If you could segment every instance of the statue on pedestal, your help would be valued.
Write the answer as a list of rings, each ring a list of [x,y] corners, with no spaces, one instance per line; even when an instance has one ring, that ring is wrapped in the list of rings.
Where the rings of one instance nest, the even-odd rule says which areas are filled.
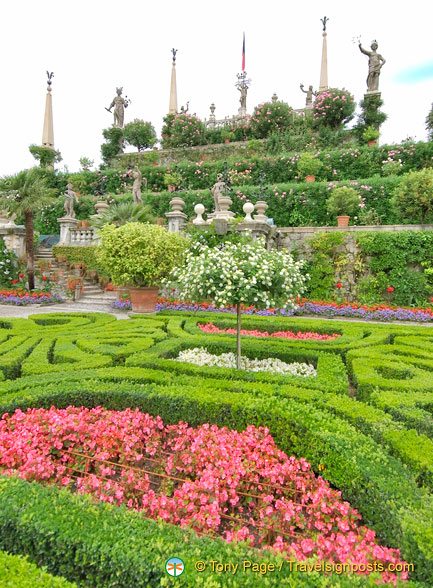
[[[308,90],[304,90],[304,85],[300,83],[300,88],[302,92],[306,94],[306,107],[311,107],[312,105],[312,99],[313,95],[317,97],[318,92],[314,92],[312,87],[314,86],[310,85]]]
[[[211,193],[213,197],[215,204],[215,212],[221,211],[221,207],[220,204],[219,199],[224,196],[225,188],[226,190],[226,185],[223,179],[223,175],[218,173],[217,177],[217,181],[211,189]]]
[[[241,94],[240,99],[240,106],[241,110],[246,110],[246,103],[248,87],[244,84],[242,84],[238,86],[238,90],[239,90]]]
[[[128,107],[130,101],[126,96],[125,99],[121,96],[123,88],[116,88],[117,97],[116,95],[109,107],[105,109],[111,113],[111,109],[114,107],[113,115],[114,119],[113,126],[119,128],[123,128],[124,124],[124,109]]]
[[[369,57],[369,71],[367,79],[367,92],[378,92],[379,79],[380,73],[382,67],[386,62],[384,58],[379,54],[377,52],[378,45],[376,41],[373,41],[371,45],[372,51],[365,50],[362,46],[360,41],[358,45],[361,52]]]
[[[72,184],[68,183],[67,185],[67,189],[65,193],[66,198],[64,206],[65,214],[66,217],[75,218],[74,201],[78,203],[79,201],[76,193],[72,189]]]
[[[138,204],[142,203],[141,191],[141,187],[143,183],[142,175],[140,171],[137,166],[133,173],[134,182],[133,184],[132,193],[134,204]],[[145,177],[144,181],[144,185],[147,186],[147,180]]]

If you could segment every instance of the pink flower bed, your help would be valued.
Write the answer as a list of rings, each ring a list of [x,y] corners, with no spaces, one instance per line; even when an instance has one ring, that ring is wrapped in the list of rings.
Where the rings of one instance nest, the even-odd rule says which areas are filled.
[[[61,410],[53,407],[49,410],[31,409],[25,413],[18,410],[11,416],[4,414],[0,423],[0,472],[5,475],[17,475],[24,479],[59,484],[81,493],[88,493],[101,500],[139,510],[146,516],[193,529],[197,532],[223,536],[228,542],[246,540],[256,547],[280,551],[301,561],[316,555],[319,560],[366,565],[366,570],[383,569],[382,580],[396,582],[397,576],[386,569],[389,563],[401,563],[399,551],[378,545],[374,531],[360,524],[361,515],[320,477],[316,477],[307,460],[288,456],[277,448],[267,429],[250,426],[242,433],[209,425],[193,428],[184,423],[165,426],[160,418],[127,409],[121,412],[109,411],[102,408],[88,409],[72,407]],[[407,573],[402,572],[399,579],[407,579]]]
[[[295,333],[291,331],[281,331],[270,333],[266,331],[250,330],[241,329],[241,335],[245,335],[259,337],[272,337],[292,339],[300,339],[304,340],[307,339],[320,341],[321,340],[331,340],[341,336],[335,333],[331,335],[315,333],[316,332],[301,332]],[[215,334],[221,333],[236,334],[236,329],[220,329],[212,323],[208,323],[204,324],[198,323],[198,326],[203,332]]]

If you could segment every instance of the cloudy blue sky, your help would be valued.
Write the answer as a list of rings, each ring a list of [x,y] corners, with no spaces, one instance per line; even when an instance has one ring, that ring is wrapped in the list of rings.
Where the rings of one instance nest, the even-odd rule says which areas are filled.
[[[431,1],[415,0],[404,5],[386,0],[358,2],[311,0],[307,3],[290,3],[284,0],[238,2],[225,0],[217,2],[190,0],[155,3],[133,0],[126,2],[107,0],[38,0],[17,0],[2,5],[2,33],[0,37],[3,89],[1,94],[2,138],[0,145],[0,175],[14,173],[34,164],[28,145],[41,142],[46,89],[46,70],[54,71],[53,90],[55,144],[64,156],[59,169],[79,170],[79,157],[86,156],[100,162],[101,130],[111,125],[113,119],[105,110],[114,96],[116,87],[121,86],[132,101],[126,112],[126,122],[136,118],[150,119],[159,133],[163,117],[168,110],[172,47],[178,48],[177,71],[179,106],[190,100],[190,110],[202,118],[209,116],[209,105],[214,101],[218,117],[235,114],[239,105],[239,94],[234,85],[241,66],[242,31],[246,33],[246,69],[252,81],[247,104],[249,113],[257,103],[270,99],[273,92],[296,109],[304,106],[304,96],[299,89],[299,84],[319,86],[322,39],[321,17],[328,16],[328,68],[329,86],[349,89],[359,103],[366,89],[368,58],[360,53],[353,39],[359,35],[365,48],[377,38],[380,53],[387,59],[380,77],[380,88],[389,120],[384,124],[381,142],[398,142],[410,136],[422,141],[426,138],[425,119],[433,101],[433,46],[431,42],[431,19],[433,12]]]

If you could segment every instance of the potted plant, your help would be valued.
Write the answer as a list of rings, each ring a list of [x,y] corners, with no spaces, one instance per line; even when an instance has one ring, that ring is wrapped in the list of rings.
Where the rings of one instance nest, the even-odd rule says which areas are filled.
[[[372,125],[371,125],[366,128],[362,134],[362,137],[365,142],[370,146],[375,146],[380,135],[379,131]]]
[[[115,284],[126,287],[130,291],[133,311],[141,313],[154,313],[160,284],[162,279],[168,276],[173,267],[182,262],[188,240],[179,233],[170,232],[163,227],[151,224],[141,223],[128,223],[117,228],[113,225],[105,225],[101,231],[101,243],[98,248],[97,253],[98,261],[104,266]]]
[[[297,168],[299,173],[301,177],[305,177],[305,181],[314,181],[316,176],[322,167],[322,162],[318,159],[309,153],[303,153],[300,158],[298,162]]]
[[[169,192],[173,192],[181,186],[182,182],[183,179],[181,174],[176,172],[172,172],[174,173],[166,174],[164,176],[164,184],[167,185]]]
[[[361,202],[361,198],[355,189],[343,186],[333,189],[330,196],[326,202],[328,212],[337,216],[337,222],[338,226],[348,226],[350,216],[359,205]]]

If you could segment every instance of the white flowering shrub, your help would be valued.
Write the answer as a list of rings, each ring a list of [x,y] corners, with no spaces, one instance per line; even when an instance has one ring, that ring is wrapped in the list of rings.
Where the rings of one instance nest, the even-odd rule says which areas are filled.
[[[289,364],[277,358],[256,359],[250,359],[243,356],[240,363],[240,368],[248,371],[261,372],[261,371],[282,374],[286,374],[305,377],[313,377],[317,376],[317,371],[311,364],[294,362]],[[208,352],[204,347],[181,351],[175,361],[184,362],[200,366],[211,366],[233,368],[237,367],[235,354],[231,352],[215,355]]]
[[[9,286],[12,280],[16,277],[17,273],[16,262],[15,264],[16,257],[13,251],[9,251],[6,247],[3,239],[0,236],[0,286]]]
[[[200,245],[199,253],[196,249],[190,251],[183,266],[175,268],[165,286],[176,288],[178,298],[193,301],[210,301],[219,307],[245,305],[262,309],[275,307],[288,308],[295,306],[293,300],[305,291],[307,277],[300,274],[304,261],[295,262],[290,254],[284,251],[266,250],[264,246],[264,240],[259,240],[240,244],[232,243],[225,243],[223,248],[211,248],[206,245]]]
[[[282,308],[291,308],[295,306],[294,299],[305,291],[307,276],[300,274],[304,261],[295,262],[290,254],[284,251],[266,250],[264,238],[256,241],[237,243],[226,242],[223,246],[211,248],[205,244],[192,246],[183,265],[174,269],[169,280],[163,285],[176,289],[178,298],[197,302],[202,301],[210,301],[218,307],[233,306],[237,308],[237,367],[241,368],[241,306],[254,306],[260,309],[277,307]]]

